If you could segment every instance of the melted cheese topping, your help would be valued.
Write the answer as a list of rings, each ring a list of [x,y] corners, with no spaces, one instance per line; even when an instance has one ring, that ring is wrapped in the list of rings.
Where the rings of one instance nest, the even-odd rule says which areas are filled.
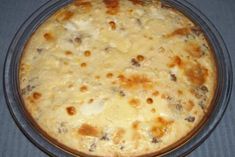
[[[88,154],[106,156],[134,156],[158,151],[178,141],[195,128],[205,115],[213,98],[216,81],[216,70],[212,53],[206,40],[199,28],[183,15],[177,11],[162,4],[158,1],[124,0],[97,0],[93,1],[83,0],[77,0],[61,9],[42,24],[34,33],[25,48],[20,67],[20,83],[21,93],[27,109],[39,126],[53,138],[59,142],[71,148]]]

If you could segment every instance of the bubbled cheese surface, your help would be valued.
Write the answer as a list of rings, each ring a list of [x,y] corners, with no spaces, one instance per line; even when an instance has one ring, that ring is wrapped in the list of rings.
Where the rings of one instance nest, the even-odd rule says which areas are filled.
[[[198,125],[207,112],[213,97],[216,84],[216,69],[211,50],[203,34],[198,27],[182,14],[175,10],[164,5],[158,1],[124,0],[76,0],[58,11],[44,22],[34,33],[26,45],[21,62],[19,75],[21,92],[26,108],[39,126],[49,135],[60,143],[70,148],[90,155],[111,156],[135,156],[155,152],[173,144],[183,138]]]

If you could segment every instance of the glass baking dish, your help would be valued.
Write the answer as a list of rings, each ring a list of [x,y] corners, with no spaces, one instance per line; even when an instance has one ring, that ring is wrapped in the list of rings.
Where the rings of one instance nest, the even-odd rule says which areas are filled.
[[[39,148],[50,155],[55,156],[89,156],[82,153],[71,149],[57,142],[46,134],[33,120],[32,118],[25,108],[19,92],[19,79],[18,81],[19,64],[25,44],[35,30],[49,17],[57,10],[71,2],[73,0],[54,0],[46,3],[37,10],[25,21],[17,32],[8,50],[8,53],[5,62],[3,79],[5,96],[10,112],[16,123],[23,133]],[[217,67],[218,78],[217,79],[217,86],[212,104],[208,113],[196,128],[185,137],[176,143],[160,151],[151,154],[147,154],[143,156],[185,156],[198,147],[210,134],[215,128],[221,119],[227,107],[231,95],[233,80],[231,60],[225,44],[221,36],[212,23],[197,9],[189,3],[183,0],[162,0],[162,2],[169,6],[178,10],[187,16],[199,26],[200,26],[206,37],[213,51]]]

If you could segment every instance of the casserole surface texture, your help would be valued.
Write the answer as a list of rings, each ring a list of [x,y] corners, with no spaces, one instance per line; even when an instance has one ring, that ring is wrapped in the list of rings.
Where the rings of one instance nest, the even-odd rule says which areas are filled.
[[[36,123],[50,136],[68,147],[87,154],[105,156],[135,156],[155,152],[167,147],[180,140],[196,127],[207,113],[213,97],[216,86],[216,67],[212,51],[205,37],[199,27],[178,11],[165,5],[158,1],[122,0],[97,0],[93,1],[77,0],[56,12],[40,26],[31,37],[25,47],[21,61],[19,74],[21,94],[27,109]]]

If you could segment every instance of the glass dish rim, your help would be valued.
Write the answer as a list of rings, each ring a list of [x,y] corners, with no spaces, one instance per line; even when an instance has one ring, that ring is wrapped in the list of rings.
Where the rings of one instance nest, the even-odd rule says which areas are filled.
[[[17,83],[15,73],[16,69],[18,71],[19,54],[22,54],[23,48],[29,38],[35,29],[48,17],[58,9],[67,4],[73,0],[55,0],[53,1],[48,1],[33,13],[21,26],[18,30],[14,37],[8,50],[4,65],[3,80],[4,93],[7,103],[9,110],[17,125],[27,138],[34,144],[43,151],[50,155],[55,156],[68,156],[73,155],[67,150],[61,149],[61,148],[45,139],[38,131],[33,128],[31,124],[23,113],[24,112],[20,106],[23,106],[19,100],[19,94],[16,90]],[[170,151],[160,155],[173,156],[184,156],[186,155],[198,147],[210,134],[215,128],[218,124],[222,117],[228,105],[229,100],[231,95],[233,80],[232,68],[231,59],[225,44],[220,34],[216,28],[208,18],[202,13],[198,9],[188,2],[184,0],[162,0],[166,3],[172,5],[188,16],[196,22],[200,27],[204,28],[205,34],[210,37],[210,41],[213,45],[214,50],[218,60],[219,67],[223,76],[218,77],[222,77],[221,80],[224,86],[221,90],[220,96],[218,101],[211,114],[200,128],[195,136],[186,141],[178,147],[175,148]],[[82,157],[87,155],[81,153]],[[149,154],[150,157],[155,154]],[[27,35],[27,30],[30,30],[28,34]]]

